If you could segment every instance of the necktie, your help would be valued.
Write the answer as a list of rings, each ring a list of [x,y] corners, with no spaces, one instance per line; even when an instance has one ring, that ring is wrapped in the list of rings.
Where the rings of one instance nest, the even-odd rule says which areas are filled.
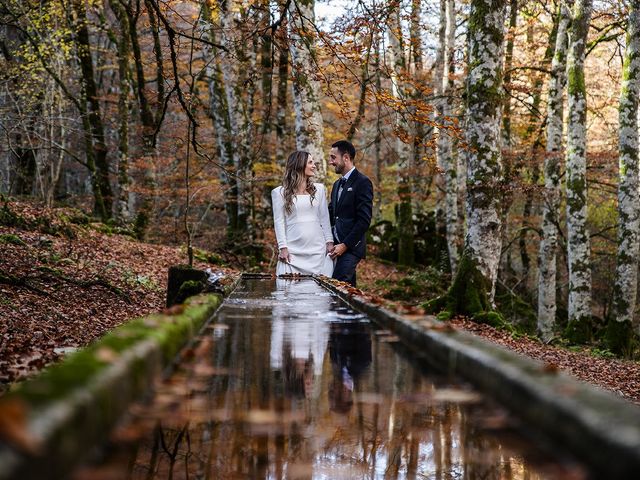
[[[346,178],[342,177],[341,177],[339,181],[339,186],[338,195],[337,197],[339,201],[341,195],[343,191],[344,186],[346,183]]]

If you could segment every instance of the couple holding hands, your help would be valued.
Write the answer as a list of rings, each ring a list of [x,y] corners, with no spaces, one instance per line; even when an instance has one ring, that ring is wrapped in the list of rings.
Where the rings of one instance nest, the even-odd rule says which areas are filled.
[[[373,199],[373,187],[370,179],[357,170],[354,165],[356,153],[354,146],[345,139],[332,144],[329,163],[341,177],[333,184],[328,205],[325,185],[311,181],[316,171],[315,161],[308,152],[296,151],[289,156],[285,169],[283,184],[272,191],[272,200],[275,232],[279,250],[276,274],[322,274],[356,286],[356,266],[366,253],[366,233],[371,222]]]

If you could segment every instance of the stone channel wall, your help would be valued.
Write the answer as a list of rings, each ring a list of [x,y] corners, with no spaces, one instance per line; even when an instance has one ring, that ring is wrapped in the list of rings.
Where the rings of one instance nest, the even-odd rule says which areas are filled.
[[[640,407],[610,393],[579,381],[540,362],[517,354],[464,331],[453,330],[432,316],[402,316],[367,301],[364,297],[353,295],[333,281],[320,278],[318,282],[347,302],[355,309],[362,311],[385,328],[392,330],[414,353],[436,368],[465,379],[490,396],[498,400],[526,422],[532,433],[540,433],[574,455],[597,472],[597,478],[623,479],[640,477]]]
[[[200,330],[213,315],[222,302],[222,295],[208,294],[189,298],[184,305],[178,305],[160,314],[154,314],[133,320],[119,327],[88,347],[74,353],[31,379],[17,385],[7,394],[0,399],[0,479],[50,479],[63,478],[98,445],[105,441],[109,432],[131,403],[141,398],[150,391],[154,383],[172,364],[178,353]],[[234,287],[235,283],[226,287],[226,294]]]

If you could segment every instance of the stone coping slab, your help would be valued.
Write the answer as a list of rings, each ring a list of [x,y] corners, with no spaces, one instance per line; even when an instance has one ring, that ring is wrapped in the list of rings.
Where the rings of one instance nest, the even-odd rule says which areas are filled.
[[[363,312],[386,328],[391,330],[416,354],[435,367],[466,379],[510,409],[530,426],[531,430],[543,433],[597,471],[598,478],[637,478],[640,473],[640,407],[616,396],[612,393],[582,382],[539,361],[522,356],[467,332],[453,329],[433,316],[421,315],[403,316],[369,302],[366,297],[352,294],[354,290],[325,277],[316,277],[319,283],[342,298],[354,308]]]
[[[0,479],[49,479],[64,478],[76,464],[83,460],[95,446],[105,442],[109,432],[132,402],[139,399],[151,390],[154,382],[172,363],[183,346],[191,340],[212,317],[222,302],[222,294],[203,294],[189,299],[182,305],[177,305],[163,312],[132,320],[113,330],[94,343],[72,354],[34,377],[16,385],[0,399]],[[225,285],[225,294],[229,293],[237,283],[237,279]]]

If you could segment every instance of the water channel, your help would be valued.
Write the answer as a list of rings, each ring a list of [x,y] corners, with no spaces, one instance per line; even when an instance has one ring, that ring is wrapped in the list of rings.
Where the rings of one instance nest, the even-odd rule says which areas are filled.
[[[193,347],[186,349],[174,374],[159,385],[152,401],[132,409],[131,418],[114,432],[112,444],[102,456],[75,472],[72,480],[105,479],[227,479],[248,478],[271,479],[411,478],[446,479],[590,479],[586,470],[561,452],[534,438],[513,416],[466,384],[442,375],[413,358],[393,334],[380,328],[311,279],[292,280],[245,279],[226,301]]]

